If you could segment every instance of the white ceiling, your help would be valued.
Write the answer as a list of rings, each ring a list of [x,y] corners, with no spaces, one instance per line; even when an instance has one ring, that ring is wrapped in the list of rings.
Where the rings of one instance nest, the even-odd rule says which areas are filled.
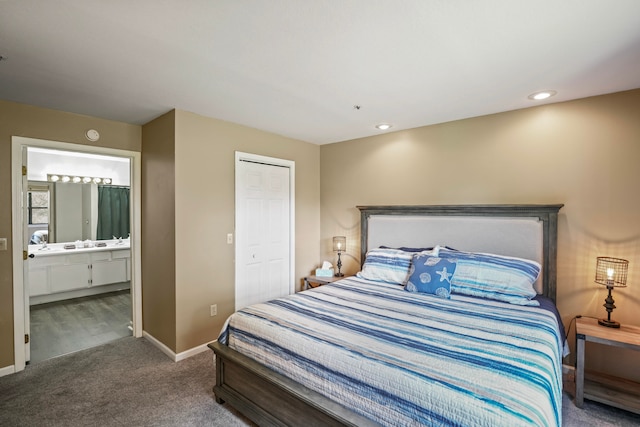
[[[539,105],[526,98],[530,93],[547,88],[559,93],[545,102],[557,102],[640,87],[640,0],[159,0],[0,0],[0,56],[0,99],[8,100],[141,125],[174,108],[193,112],[322,145],[381,133],[374,126],[381,121],[393,124],[392,131]]]

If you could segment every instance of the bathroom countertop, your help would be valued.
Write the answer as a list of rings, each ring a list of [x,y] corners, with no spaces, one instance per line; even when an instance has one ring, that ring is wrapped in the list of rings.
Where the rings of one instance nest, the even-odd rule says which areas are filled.
[[[70,244],[74,244],[74,242],[55,243],[47,244],[46,249],[43,249],[41,244],[33,245],[29,245],[28,251],[29,255],[33,255],[37,257],[84,253],[130,249],[130,243],[129,239],[123,239],[121,241],[115,240],[107,240],[99,241],[107,244],[103,247],[82,247],[71,249],[65,249],[63,245]],[[93,243],[95,246],[95,240]]]

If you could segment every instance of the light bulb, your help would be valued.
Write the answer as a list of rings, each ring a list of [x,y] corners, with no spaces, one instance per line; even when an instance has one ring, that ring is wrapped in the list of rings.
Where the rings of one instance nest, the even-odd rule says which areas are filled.
[[[534,93],[528,96],[529,99],[534,100],[543,100],[555,95],[558,92],[551,90],[547,90],[549,91],[542,91]]]

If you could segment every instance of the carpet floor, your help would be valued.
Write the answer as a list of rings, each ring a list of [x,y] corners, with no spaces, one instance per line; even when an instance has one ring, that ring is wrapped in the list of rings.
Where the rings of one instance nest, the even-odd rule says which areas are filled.
[[[212,390],[215,374],[212,352],[207,351],[177,363],[173,361],[144,338],[125,337],[107,344],[45,361],[33,366],[28,366],[24,371],[0,378],[0,426],[238,426],[253,425],[229,406],[216,404]]]
[[[0,426],[230,426],[253,426],[251,422],[226,404],[220,405],[215,402],[212,390],[215,373],[211,352],[207,351],[176,363],[143,338],[126,337],[101,346],[56,358],[28,367],[24,371],[0,378]],[[563,425],[570,427],[640,426],[640,416],[585,400],[584,409],[577,409],[566,393],[563,400]]]

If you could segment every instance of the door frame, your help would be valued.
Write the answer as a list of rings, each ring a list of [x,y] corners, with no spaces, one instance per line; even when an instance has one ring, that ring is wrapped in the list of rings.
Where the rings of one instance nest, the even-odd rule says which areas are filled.
[[[22,211],[22,148],[33,147],[56,149],[67,151],[126,157],[130,158],[131,214],[132,224],[131,243],[131,282],[133,337],[142,337],[142,291],[141,258],[141,152],[54,141],[15,136],[12,136],[12,161],[11,165],[12,205],[13,290],[14,354],[14,372],[23,371],[26,365],[26,356],[24,339],[25,331],[25,296],[23,266],[23,250],[27,250],[24,234]]]
[[[295,161],[236,151],[234,167],[235,171],[235,216],[234,220],[235,226],[235,243],[234,260],[239,259],[238,230],[238,166],[240,162],[244,161],[274,166],[286,167],[289,171],[289,240],[289,294],[295,293]],[[237,311],[237,286],[238,268],[240,268],[237,262],[234,262],[235,266],[234,291],[234,306]]]

